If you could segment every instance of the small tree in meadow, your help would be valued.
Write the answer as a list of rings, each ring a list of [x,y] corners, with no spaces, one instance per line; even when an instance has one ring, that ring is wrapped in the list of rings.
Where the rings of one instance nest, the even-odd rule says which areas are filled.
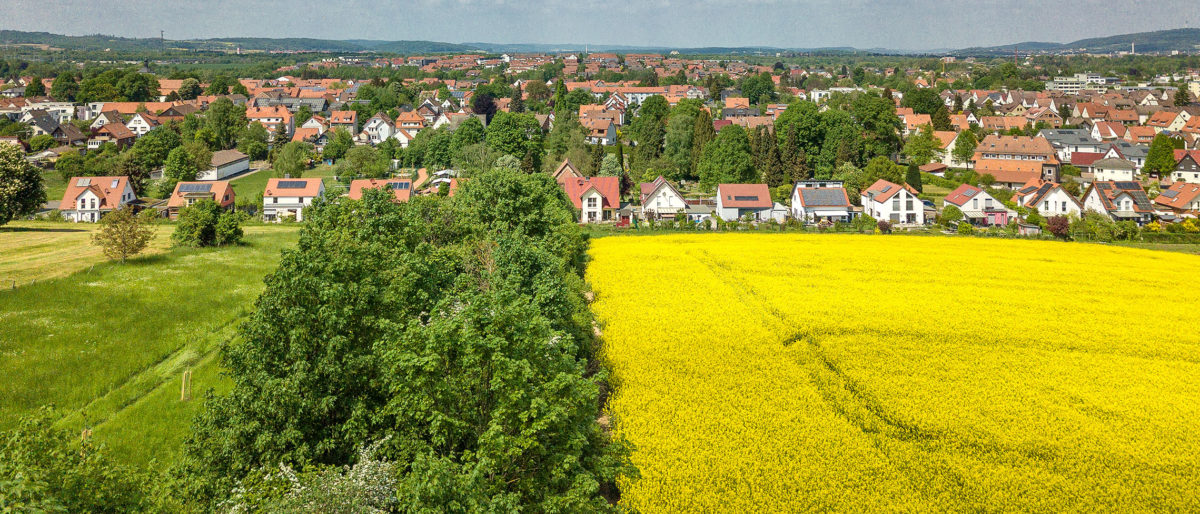
[[[100,221],[100,229],[92,235],[92,243],[101,247],[105,256],[112,260],[119,260],[123,262],[128,258],[142,252],[153,238],[154,234],[152,226],[146,217],[140,217],[134,214],[132,206],[125,206],[106,215]]]

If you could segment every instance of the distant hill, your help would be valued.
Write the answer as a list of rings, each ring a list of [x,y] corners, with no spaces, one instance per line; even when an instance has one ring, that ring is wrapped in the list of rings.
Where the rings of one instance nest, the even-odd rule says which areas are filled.
[[[7,30],[0,30],[0,44],[23,45],[45,45],[54,48],[89,51],[138,51],[157,50],[161,48],[203,51],[229,51],[239,48],[249,51],[306,51],[351,52],[367,51],[402,54],[468,52],[479,49],[460,44],[426,41],[329,40],[308,38],[264,38],[246,37],[181,40],[150,38],[128,38],[104,35],[69,36],[42,32],[30,32]]]
[[[1194,53],[1200,50],[1200,28],[1187,28],[1119,35],[1085,39],[1069,43],[1029,42],[989,47],[976,47],[952,51],[947,53],[962,55],[985,55],[1010,54],[1014,51],[1044,53],[1112,53],[1131,50],[1131,44],[1135,44],[1137,53],[1167,53],[1174,51]]]

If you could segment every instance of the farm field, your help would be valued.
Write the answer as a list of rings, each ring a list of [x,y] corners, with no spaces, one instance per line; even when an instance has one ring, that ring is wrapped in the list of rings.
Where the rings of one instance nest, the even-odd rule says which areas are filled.
[[[1171,285],[1196,278],[1200,256],[1099,245],[990,239],[786,234],[686,234],[655,237],[605,237],[592,240],[589,276],[615,390],[608,404],[616,432],[631,441],[641,479],[622,482],[622,503],[641,512],[852,511],[882,510],[1147,511],[1197,511],[1200,503],[1200,336],[1194,329],[1200,289]],[[1174,281],[1150,270],[1175,270]]]
[[[189,427],[190,419],[206,389],[226,387],[216,370],[216,349],[233,335],[239,321],[250,309],[263,286],[262,278],[277,265],[281,250],[295,243],[299,227],[293,226],[247,226],[244,245],[215,249],[171,249],[134,259],[123,265],[104,261],[98,254],[90,263],[81,257],[70,264],[75,273],[48,279],[43,273],[36,283],[0,292],[0,428],[7,428],[22,414],[42,405],[54,404],[63,417],[59,424],[74,429],[91,428],[97,440],[110,446],[127,461],[144,463],[156,457],[162,462],[173,456]],[[181,374],[192,369],[192,400],[180,402]],[[30,233],[42,228],[94,229],[88,224],[43,223],[27,228]],[[20,259],[32,269],[12,272],[36,275],[47,257]],[[0,262],[25,249],[0,245]],[[62,238],[61,244],[75,244],[76,232],[49,232]],[[163,225],[157,244],[161,243],[171,226]],[[0,229],[0,238],[12,235]]]

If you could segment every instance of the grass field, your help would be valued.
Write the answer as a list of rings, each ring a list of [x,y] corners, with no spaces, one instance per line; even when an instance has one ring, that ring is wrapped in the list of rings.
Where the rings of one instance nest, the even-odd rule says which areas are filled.
[[[274,171],[270,169],[262,169],[251,173],[240,176],[231,180],[231,184],[238,198],[256,198],[264,192],[268,180],[274,176]],[[327,190],[327,194],[342,194],[340,184],[333,180],[334,167],[322,164],[313,169],[305,171],[303,178],[322,178]]]
[[[101,262],[94,266],[81,256],[70,263],[78,272],[0,292],[0,428],[9,426],[19,415],[41,405],[54,404],[64,416],[60,424],[72,428],[92,427],[98,440],[111,445],[133,463],[168,459],[176,451],[204,389],[222,386],[215,367],[215,349],[233,334],[239,319],[248,313],[262,287],[262,279],[277,263],[282,249],[295,243],[298,226],[247,226],[245,245],[206,250],[176,249],[134,259],[125,264]],[[9,265],[10,273],[46,277],[44,255],[10,261],[28,263],[29,270]],[[179,402],[180,374],[193,369],[193,401]],[[68,245],[77,245],[78,232],[56,233]],[[15,251],[5,245],[0,255],[23,252],[32,255],[29,244]],[[43,224],[50,227],[91,228],[85,225]]]
[[[41,280],[68,275],[104,260],[101,249],[91,244],[91,234],[98,228],[98,224],[42,221],[15,221],[0,227],[0,289],[10,289],[14,280],[19,287],[35,280]],[[170,245],[169,235],[173,227],[165,224],[155,227],[156,236],[146,253],[155,254],[166,250]]]
[[[609,237],[592,240],[589,274],[615,390],[609,404],[616,431],[631,440],[642,479],[622,482],[622,503],[641,512],[878,511],[1197,511],[1200,499],[1200,335],[1194,329],[1200,290],[1179,286],[1154,270],[1196,270],[1200,257],[1109,246],[1037,241],[837,235],[755,234],[698,234],[654,237]]]

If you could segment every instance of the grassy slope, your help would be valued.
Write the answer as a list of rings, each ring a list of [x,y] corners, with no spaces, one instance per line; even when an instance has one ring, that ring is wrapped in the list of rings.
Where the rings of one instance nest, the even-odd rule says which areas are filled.
[[[96,435],[141,462],[174,452],[197,402],[179,403],[179,377],[183,370],[194,369],[193,398],[199,398],[209,386],[220,386],[213,363],[216,346],[232,335],[239,318],[248,312],[262,287],[262,278],[277,264],[281,249],[295,243],[296,226],[247,226],[247,244],[231,248],[199,250],[180,249],[132,260],[124,265],[103,262],[91,269],[0,293],[0,427],[9,426],[19,414],[44,404],[55,404],[65,415],[61,423],[72,428],[94,426]]]
[[[0,228],[0,289],[11,288],[14,279],[20,287],[32,281],[65,276],[102,261],[103,257],[100,248],[91,244],[91,233],[98,228],[97,224],[38,221],[14,221]],[[170,244],[169,237],[171,227],[167,225],[156,226],[156,237],[147,251],[148,254],[162,253]]]

